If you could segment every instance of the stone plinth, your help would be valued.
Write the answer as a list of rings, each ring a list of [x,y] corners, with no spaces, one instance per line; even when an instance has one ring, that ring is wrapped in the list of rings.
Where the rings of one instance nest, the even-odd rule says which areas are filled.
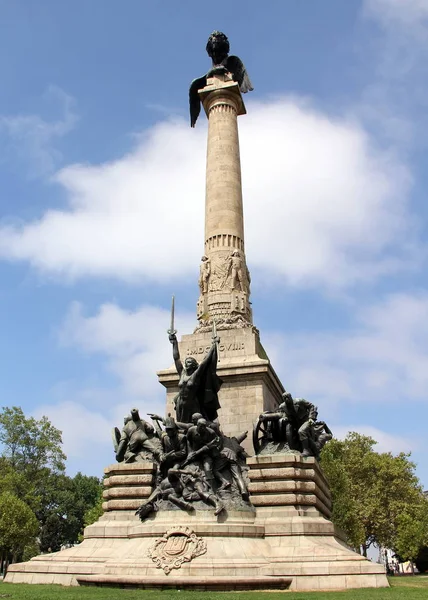
[[[106,469],[108,475],[106,511],[97,522],[86,528],[84,541],[74,548],[36,557],[29,562],[10,565],[5,583],[57,583],[65,585],[89,585],[152,588],[206,589],[213,590],[274,589],[313,590],[388,586],[383,566],[372,563],[347,547],[340,533],[325,516],[329,511],[329,492],[321,469],[313,458],[303,458],[297,455],[249,458],[251,499],[257,510],[229,511],[215,516],[213,510],[202,510],[190,514],[180,510],[161,511],[141,523],[133,510],[127,510],[124,504],[112,510],[110,496],[124,502],[141,496],[140,488],[148,488],[148,479],[140,479],[150,474],[153,467],[150,463],[111,466]],[[168,539],[172,540],[171,555],[159,553],[159,547],[167,548]],[[124,489],[135,490],[134,494],[120,495]],[[179,543],[184,537],[190,542],[186,545]],[[171,558],[180,559],[174,567]]]
[[[136,510],[151,493],[153,488],[155,468],[152,462],[143,462],[130,464],[118,463],[106,467],[104,471],[106,476],[103,483],[105,488],[103,495],[104,500],[103,507],[104,511]]]
[[[259,456],[248,459],[250,484],[250,490],[252,502],[256,507],[287,507],[292,506],[298,510],[304,511],[313,506],[327,519],[331,517],[331,509],[332,505],[330,491],[327,482],[317,461],[312,457],[304,458],[299,454],[291,454],[285,455]]]
[[[261,412],[268,410],[275,410],[280,402],[283,388],[261,344],[257,331],[253,327],[220,331],[219,358],[217,372],[223,381],[219,396],[221,407],[219,419],[224,434],[230,436],[246,431],[250,434],[243,444],[248,454],[253,454],[252,439],[252,429]],[[182,336],[179,346],[182,360],[191,355],[200,362],[211,345],[211,333],[197,333]],[[173,399],[178,392],[178,376],[174,366],[169,369],[158,372],[159,381],[167,388],[167,411],[174,415]]]

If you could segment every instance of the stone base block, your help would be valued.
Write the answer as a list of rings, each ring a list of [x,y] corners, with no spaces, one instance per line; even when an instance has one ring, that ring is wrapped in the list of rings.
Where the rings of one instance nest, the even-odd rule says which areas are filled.
[[[298,453],[267,455],[252,457],[247,460],[249,471],[251,500],[255,507],[276,506],[274,507],[293,506],[300,509],[311,506],[316,508],[326,518],[331,517],[331,497],[327,481],[318,463],[314,457],[303,457]]]
[[[38,556],[27,562],[10,565],[5,583],[58,583],[64,585],[89,585],[126,587],[228,590],[255,589],[278,589],[315,590],[389,586],[382,566],[371,562],[350,549],[332,523],[325,516],[330,500],[327,483],[319,466],[314,459],[291,455],[280,457],[255,457],[249,460],[253,502],[259,502],[256,512],[248,510],[223,512],[217,517],[212,510],[195,511],[192,515],[179,510],[160,511],[142,523],[126,503],[139,501],[140,488],[149,481],[140,478],[152,473],[154,466],[148,463],[107,466],[106,490],[134,489],[137,497],[120,497],[116,500],[108,500],[106,511],[98,521],[85,529],[85,540],[76,547],[50,554]],[[319,507],[310,500],[312,496],[323,500]],[[265,500],[270,496],[278,501]],[[114,509],[112,502],[120,503]],[[273,484],[270,493],[268,482]]]

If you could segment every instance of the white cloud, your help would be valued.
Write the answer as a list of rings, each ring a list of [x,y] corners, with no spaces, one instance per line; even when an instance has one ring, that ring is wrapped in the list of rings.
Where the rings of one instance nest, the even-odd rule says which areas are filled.
[[[428,2],[424,0],[365,0],[363,13],[380,27],[379,35],[370,37],[366,50],[367,60],[371,60],[376,69],[376,77],[363,94],[360,111],[372,129],[400,145],[406,150],[417,145],[426,145],[425,133],[428,121],[426,116],[428,105],[426,84],[428,73]]]
[[[293,98],[283,98],[263,103],[248,103],[250,117],[241,119],[241,136],[247,241],[250,266],[265,270],[271,280],[302,286],[345,286],[359,280],[371,279],[400,268],[407,249],[396,241],[410,236],[406,202],[410,181],[408,170],[391,153],[380,151],[357,122],[326,116],[306,102]],[[206,132],[202,123],[193,131],[181,120],[161,123],[141,136],[136,147],[127,155],[116,161],[96,166],[72,165],[60,171],[55,178],[67,194],[69,206],[66,210],[47,210],[41,219],[16,227],[0,228],[0,256],[13,260],[24,260],[43,272],[70,279],[85,276],[104,276],[139,282],[148,280],[163,282],[189,275],[195,278],[203,243],[205,144]],[[188,235],[189,230],[201,235]]]
[[[296,395],[311,398],[322,407],[328,406],[331,412],[344,409],[347,403],[367,404],[389,403],[396,406],[411,401],[426,401],[428,385],[428,294],[392,294],[371,307],[355,307],[355,322],[348,330],[336,332],[263,336],[263,342],[269,356],[281,356],[280,364],[285,365],[279,374],[287,388]]]
[[[52,424],[62,432],[63,449],[67,457],[66,467],[68,475],[74,475],[77,471],[101,477],[105,466],[115,461],[112,438],[109,434],[113,427],[112,422],[116,425],[120,426],[123,420],[114,419],[115,414],[106,408],[101,412],[74,400],[64,400],[56,404],[49,404],[38,406],[34,413],[35,418],[39,418],[43,415],[47,415]],[[130,411],[128,407],[124,414]]]
[[[114,460],[112,444],[109,433],[115,426],[121,428],[124,416],[135,406],[140,409],[140,415],[144,418],[147,412],[165,413],[166,390],[158,381],[156,372],[173,365],[171,348],[167,334],[170,316],[169,312],[153,306],[143,306],[134,311],[126,311],[113,304],[103,304],[94,316],[84,316],[81,304],[72,303],[59,334],[61,345],[71,346],[89,354],[99,354],[106,362],[107,370],[117,378],[117,384],[96,388],[86,381],[70,383],[64,382],[56,385],[52,392],[55,402],[37,407],[34,416],[48,415],[52,423],[63,432],[64,450],[68,458],[67,469],[71,472],[83,469],[86,473],[101,473],[104,465]],[[194,316],[179,312],[176,316],[176,327],[183,332],[190,331],[196,324]]]
[[[55,405],[42,405],[37,408],[36,418],[48,413],[50,421],[59,429],[63,432],[63,444],[66,455],[73,458],[82,458],[88,455],[88,450],[92,447],[104,444],[109,440],[106,434],[110,428],[109,419],[102,414],[73,401],[64,401]]]
[[[171,348],[166,331],[168,329],[170,316],[168,311],[156,307],[144,305],[135,311],[126,311],[113,304],[103,304],[96,315],[87,317],[83,315],[81,304],[74,303],[70,309],[60,335],[62,343],[76,346],[89,353],[99,353],[107,357],[109,369],[118,376],[123,393],[133,398],[138,398],[144,404],[150,403],[154,395],[165,397],[164,389],[157,380],[156,371],[167,368],[173,363]],[[176,327],[183,332],[190,331],[196,326],[196,318],[192,315],[180,313],[176,317]]]
[[[386,25],[398,24],[402,26],[413,26],[417,24],[428,24],[428,2],[425,0],[365,0],[365,8],[368,13],[374,16]]]
[[[62,114],[58,120],[46,120],[37,114],[0,116],[0,161],[8,161],[17,160],[24,163],[30,177],[47,175],[55,169],[62,155],[55,147],[55,141],[69,132],[74,126],[77,120],[74,110],[74,100],[62,90],[55,86],[50,86],[45,95],[45,101],[59,106]]]
[[[334,434],[338,439],[344,439],[349,432],[356,432],[371,437],[378,442],[374,448],[377,452],[391,452],[394,454],[401,452],[412,452],[418,448],[418,442],[414,439],[409,439],[405,437],[387,433],[375,427],[369,425],[362,424],[358,425],[342,426],[335,427]]]

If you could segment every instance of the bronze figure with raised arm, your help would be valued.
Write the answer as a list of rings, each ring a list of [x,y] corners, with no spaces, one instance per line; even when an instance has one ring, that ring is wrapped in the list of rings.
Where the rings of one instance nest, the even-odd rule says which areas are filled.
[[[173,357],[179,377],[179,392],[175,399],[176,421],[184,423],[192,423],[192,414],[199,413],[205,418],[210,421],[217,419],[220,406],[218,399],[218,392],[222,383],[216,372],[217,362],[217,350],[219,338],[213,336],[212,345],[204,358],[199,364],[193,356],[186,356],[183,364],[180,357],[177,338],[175,333],[169,333],[169,339],[173,347]]]

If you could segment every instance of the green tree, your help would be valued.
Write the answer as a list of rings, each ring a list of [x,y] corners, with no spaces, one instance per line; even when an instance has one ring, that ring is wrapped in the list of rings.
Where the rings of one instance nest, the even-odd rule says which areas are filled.
[[[13,494],[25,502],[34,511],[40,506],[40,496],[36,494],[35,486],[27,480],[24,474],[19,472],[14,468],[11,465],[7,459],[3,457],[0,457],[0,493],[9,492]]]
[[[46,516],[41,528],[39,538],[41,552],[59,551],[64,542],[64,529],[62,520],[54,511]]]
[[[409,454],[401,453],[395,456],[390,453],[378,453],[373,449],[377,442],[372,438],[352,432],[342,441],[333,439],[322,450],[322,467],[329,481],[333,500],[333,521],[346,532],[351,544],[356,548],[361,548],[365,556],[368,547],[374,543],[379,546],[394,548],[396,541],[402,515],[410,512],[420,501],[422,491],[414,471],[415,466],[409,459]]]
[[[25,547],[34,542],[35,538],[39,531],[39,524],[34,514],[28,505],[10,492],[5,492],[0,495],[0,550],[3,556],[14,560],[23,553]]]
[[[96,522],[103,514],[103,504],[104,500],[103,495],[103,487],[104,486],[100,485],[99,495],[97,500],[95,504],[85,512],[84,519],[84,526],[86,527]]]
[[[85,525],[85,514],[97,503],[102,486],[100,481],[97,477],[83,475],[79,473],[73,478],[60,474],[53,474],[49,479],[42,498],[41,508],[37,513],[41,525],[40,546],[42,551],[47,551],[50,547],[53,552],[59,550],[62,545],[70,545],[79,541]]]
[[[428,544],[428,500],[421,493],[420,502],[410,507],[399,516],[397,522],[397,528],[394,549],[402,561],[411,561],[412,565],[418,557],[421,550],[424,546]]]
[[[71,479],[70,484],[69,493],[64,500],[64,505],[63,509],[67,522],[67,526],[65,534],[67,539],[67,543],[75,543],[79,540],[85,526],[85,516],[89,510],[93,509],[97,504],[103,488],[101,481],[97,477],[84,475],[79,472]]]
[[[72,478],[65,475],[65,455],[62,450],[61,432],[53,426],[45,416],[38,420],[32,417],[26,417],[20,407],[3,407],[0,413],[0,493],[9,493],[27,503],[34,512],[40,527],[39,537],[41,551],[59,550],[62,545],[76,543],[83,532],[85,515],[97,502],[100,495],[101,484],[98,478],[86,476],[79,473]],[[30,544],[27,549],[30,554],[35,552],[35,548]]]
[[[355,495],[351,493],[351,477],[344,467],[346,459],[346,448],[344,444],[336,439],[332,439],[324,448],[322,452],[322,468],[329,481],[333,502],[332,518],[333,522],[343,530],[347,535],[349,544],[358,550],[364,543],[366,539],[364,527],[359,518],[358,499]]]
[[[38,539],[33,539],[25,546],[22,555],[20,559],[22,562],[26,562],[30,560],[34,557],[40,554],[40,547]]]
[[[61,432],[51,424],[47,417],[43,416],[40,420],[25,415],[20,407],[3,407],[0,413],[0,444],[2,448],[2,455],[17,472],[23,473],[30,483],[39,479],[43,471],[58,473],[65,471],[65,461],[66,457],[61,448],[62,443]]]

